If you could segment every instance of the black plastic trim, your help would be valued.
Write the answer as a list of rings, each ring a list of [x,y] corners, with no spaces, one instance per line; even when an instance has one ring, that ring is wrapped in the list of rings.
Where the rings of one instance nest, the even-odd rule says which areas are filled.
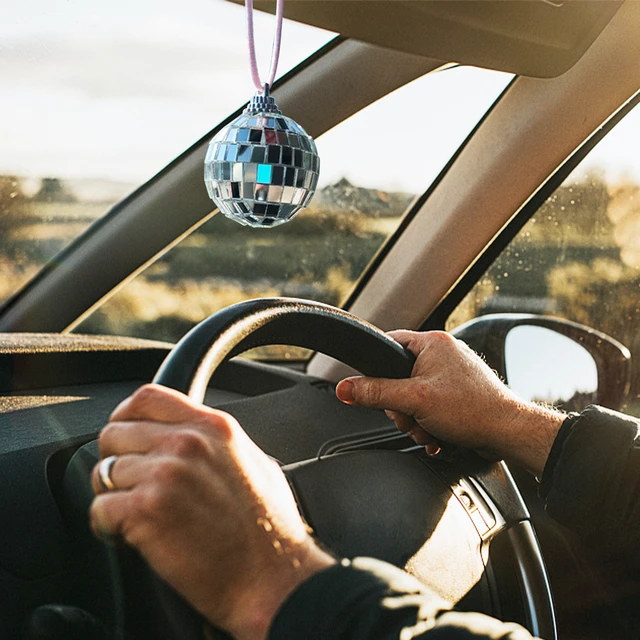
[[[557,637],[553,599],[538,541],[531,523],[527,521],[519,523],[506,531],[510,543],[514,553],[515,569],[520,591],[524,598],[524,610],[526,618],[526,625],[536,637],[552,640]]]

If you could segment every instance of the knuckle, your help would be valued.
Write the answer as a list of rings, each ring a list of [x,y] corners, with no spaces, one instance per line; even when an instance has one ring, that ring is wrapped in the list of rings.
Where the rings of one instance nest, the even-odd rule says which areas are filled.
[[[210,425],[217,436],[225,440],[230,440],[234,434],[234,431],[238,428],[240,428],[238,422],[231,415],[224,412],[219,412],[217,411],[211,415]]]
[[[161,392],[158,387],[150,384],[145,384],[136,390],[131,397],[131,406],[139,409],[150,405],[158,401],[158,397]]]
[[[102,450],[110,447],[113,443],[117,441],[122,432],[123,427],[120,424],[111,422],[104,427],[100,433],[98,441],[99,443],[99,448]]]
[[[376,406],[381,402],[381,389],[379,384],[373,380],[363,380],[359,386],[360,388],[360,398],[358,398],[358,393],[356,390],[356,398],[366,404]]]
[[[425,336],[425,346],[428,346],[438,348],[449,348],[457,343],[457,339],[447,332],[441,331],[431,331],[423,335]]]
[[[181,458],[189,458],[198,457],[206,453],[210,450],[209,442],[204,434],[194,429],[182,429],[170,435],[168,439],[168,448],[172,453]]]
[[[137,505],[137,513],[141,520],[154,522],[161,521],[164,517],[166,513],[171,511],[171,506],[168,492],[162,487],[154,483],[149,484],[149,485],[139,489],[139,494],[136,501]]]
[[[169,489],[174,487],[181,482],[184,477],[186,469],[185,464],[178,459],[166,457],[159,460],[156,464],[151,477],[153,484],[166,495]]]
[[[156,537],[153,526],[150,526],[147,521],[137,521],[124,523],[120,532],[123,540],[129,545],[139,549],[143,548],[147,545],[148,541],[152,540]]]

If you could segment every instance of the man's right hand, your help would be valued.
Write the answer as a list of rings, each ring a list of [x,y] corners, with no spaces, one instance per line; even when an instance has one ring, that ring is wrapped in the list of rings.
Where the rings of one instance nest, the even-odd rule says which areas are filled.
[[[407,379],[390,379],[354,377],[341,381],[336,388],[337,397],[344,402],[370,408],[385,409],[400,431],[406,432],[415,442],[426,446],[428,452],[433,452],[439,440],[475,450],[481,455],[490,459],[508,459],[521,464],[537,476],[541,475],[555,437],[565,417],[562,413],[521,399],[507,387],[479,356],[461,341],[444,332],[424,332],[396,331],[388,334],[417,356],[411,377]]]
[[[111,486],[105,484],[99,463],[91,476],[96,494],[90,512],[92,528],[99,537],[119,538],[142,553],[156,573],[181,594],[212,623],[239,640],[263,640],[280,606],[300,584],[316,573],[335,564],[336,560],[317,546],[300,515],[288,482],[277,464],[258,448],[231,415],[199,404],[179,392],[157,385],[144,385],[115,409],[99,440],[101,459],[112,458],[107,477]]]

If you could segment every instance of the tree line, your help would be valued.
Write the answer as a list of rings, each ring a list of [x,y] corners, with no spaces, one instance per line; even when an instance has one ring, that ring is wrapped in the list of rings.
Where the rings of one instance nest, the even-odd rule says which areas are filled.
[[[70,203],[77,202],[77,198],[65,181],[59,178],[51,177],[42,178],[38,190],[30,197],[25,191],[23,181],[20,177],[13,175],[0,175],[0,238],[5,239],[11,236],[14,229],[29,219],[33,214],[32,203]]]

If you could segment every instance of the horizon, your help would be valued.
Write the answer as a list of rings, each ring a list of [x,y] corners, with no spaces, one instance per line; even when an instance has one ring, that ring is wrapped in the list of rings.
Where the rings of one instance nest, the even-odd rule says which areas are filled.
[[[0,28],[0,96],[5,117],[0,123],[0,174],[21,176],[29,181],[44,177],[80,180],[100,179],[136,185],[145,183],[253,95],[246,50],[244,7],[217,0],[186,0],[178,13],[172,0],[113,0],[109,3],[69,3],[62,0],[27,0],[7,7]],[[334,183],[343,175],[355,185],[417,194],[425,190],[510,80],[510,75],[463,66],[429,74],[429,82],[412,81],[316,139],[322,163],[320,186]],[[616,135],[617,127],[594,149],[578,170],[583,173],[598,166],[617,180],[625,173],[640,181],[640,167],[634,150],[640,145],[640,129],[635,140]],[[279,77],[333,38],[334,34],[302,24],[285,21]],[[412,118],[419,130],[418,143],[402,147],[402,167],[395,166],[399,151],[394,124],[405,105],[429,105],[428,118],[420,118],[420,112],[403,111],[402,119]],[[258,60],[263,73],[270,53],[274,17],[255,12]]]

